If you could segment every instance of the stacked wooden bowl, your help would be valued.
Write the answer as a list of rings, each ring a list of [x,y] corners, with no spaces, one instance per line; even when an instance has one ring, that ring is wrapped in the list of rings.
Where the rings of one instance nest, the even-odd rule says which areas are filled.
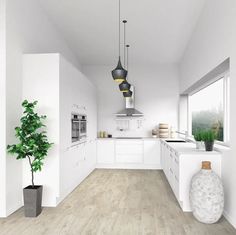
[[[164,123],[160,123],[159,126],[159,137],[162,138],[169,138],[169,125]]]

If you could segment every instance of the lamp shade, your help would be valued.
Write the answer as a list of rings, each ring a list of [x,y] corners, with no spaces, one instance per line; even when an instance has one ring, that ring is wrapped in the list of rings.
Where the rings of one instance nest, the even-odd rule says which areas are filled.
[[[119,86],[120,91],[123,92],[128,92],[131,86],[126,80],[122,82]]]
[[[112,76],[114,80],[115,81],[116,81],[120,83],[126,80],[126,78],[128,71],[123,68],[120,60],[120,56],[119,59],[117,66],[113,71],[112,69]]]
[[[124,92],[123,91],[123,96],[126,98],[132,97],[132,91],[128,90],[130,91]]]

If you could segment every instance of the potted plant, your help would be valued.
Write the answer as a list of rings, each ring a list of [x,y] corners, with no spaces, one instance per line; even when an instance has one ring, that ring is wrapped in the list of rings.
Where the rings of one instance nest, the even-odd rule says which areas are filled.
[[[202,132],[199,130],[195,132],[194,137],[196,144],[196,149],[202,149]]]
[[[32,184],[23,189],[24,201],[25,217],[35,217],[40,214],[42,209],[41,205],[42,199],[42,185],[34,185],[34,172],[41,171],[44,159],[47,154],[49,149],[52,145],[52,143],[49,143],[47,139],[46,132],[42,130],[45,126],[42,121],[45,120],[46,116],[40,116],[34,111],[37,101],[31,103],[26,100],[22,104],[24,110],[22,118],[20,120],[21,126],[15,128],[16,136],[19,141],[17,144],[8,145],[7,148],[8,153],[15,155],[17,160],[22,159],[28,159],[31,171],[31,180]]]
[[[205,150],[208,151],[213,151],[214,141],[216,137],[215,132],[212,130],[207,130],[209,131],[204,131],[202,134],[202,139],[204,142],[205,146]]]

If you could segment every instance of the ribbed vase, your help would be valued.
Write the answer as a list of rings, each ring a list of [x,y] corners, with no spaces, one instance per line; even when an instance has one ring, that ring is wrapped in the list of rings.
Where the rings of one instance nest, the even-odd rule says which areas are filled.
[[[221,217],[223,213],[224,205],[224,194],[222,182],[220,178],[211,168],[211,162],[202,162],[202,169],[198,173],[194,175],[191,181],[190,190],[190,202],[192,209],[194,217],[200,222],[209,224],[217,222]]]

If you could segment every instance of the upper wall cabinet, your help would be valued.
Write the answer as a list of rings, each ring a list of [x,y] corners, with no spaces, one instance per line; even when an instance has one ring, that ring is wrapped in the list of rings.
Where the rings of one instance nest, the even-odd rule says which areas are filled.
[[[91,143],[96,139],[97,131],[97,119],[96,90],[92,83],[74,66],[59,54],[50,53],[52,54],[29,54],[23,55],[23,98],[31,101],[38,100],[38,112],[47,115],[46,123],[49,140],[54,143],[53,147],[46,158],[42,172],[36,175],[36,183],[45,185],[44,189],[43,206],[54,206],[59,202],[80,183],[82,179],[94,169],[95,165],[95,151],[96,145]],[[73,146],[71,130],[71,113],[87,114],[87,143],[90,147],[85,146],[83,152],[80,147]],[[24,185],[28,185],[28,178],[23,173],[23,181]],[[85,149],[91,149],[91,151],[85,151]],[[87,152],[87,156],[83,155]]]

